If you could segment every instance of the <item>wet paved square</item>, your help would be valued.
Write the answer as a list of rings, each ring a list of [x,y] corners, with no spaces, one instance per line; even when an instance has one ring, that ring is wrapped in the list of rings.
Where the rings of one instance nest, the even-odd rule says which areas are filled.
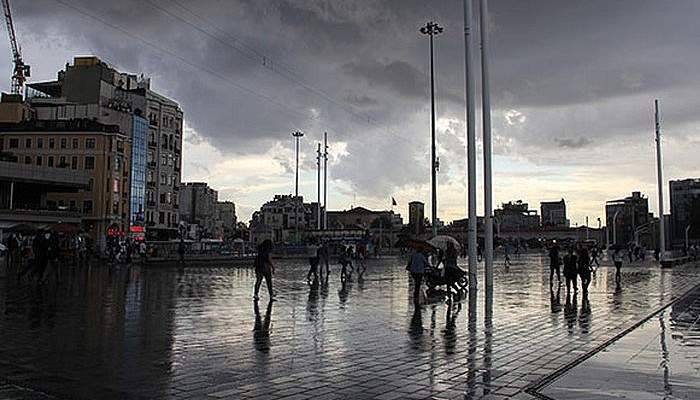
[[[544,256],[523,254],[508,270],[498,264],[492,297],[481,286],[476,295],[450,306],[442,302],[415,309],[409,300],[410,284],[402,262],[396,259],[370,260],[363,280],[340,284],[336,265],[328,282],[311,287],[304,282],[306,271],[303,262],[279,261],[275,278],[278,301],[268,304],[265,294],[256,308],[252,300],[253,270],[248,268],[200,268],[187,270],[94,267],[66,271],[60,285],[40,289],[0,280],[0,400],[17,387],[41,391],[57,398],[100,399],[204,398],[215,399],[319,399],[524,398],[532,398],[524,391],[625,331],[700,283],[700,268],[691,266],[666,270],[650,265],[625,267],[622,288],[615,288],[612,268],[601,267],[591,284],[589,302],[567,296],[565,288],[550,290]]]

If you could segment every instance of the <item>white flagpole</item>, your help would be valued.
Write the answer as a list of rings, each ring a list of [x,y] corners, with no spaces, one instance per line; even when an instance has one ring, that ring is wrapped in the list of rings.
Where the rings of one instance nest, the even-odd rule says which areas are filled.
[[[475,290],[477,286],[477,224],[476,201],[476,149],[475,126],[475,95],[473,63],[472,23],[473,17],[472,4],[472,0],[464,0],[465,69],[466,109],[467,131],[467,155],[468,223],[468,258],[469,280],[470,289]]]
[[[482,87],[482,111],[483,133],[484,177],[484,247],[485,275],[485,285],[489,287],[493,286],[493,216],[492,193],[492,149],[491,126],[491,115],[489,71],[488,64],[488,9],[487,0],[481,0],[480,18],[481,24],[481,45]]]

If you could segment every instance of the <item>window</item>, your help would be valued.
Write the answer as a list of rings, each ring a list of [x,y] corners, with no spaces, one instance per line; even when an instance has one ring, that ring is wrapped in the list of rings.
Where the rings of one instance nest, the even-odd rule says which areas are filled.
[[[37,138],[37,148],[41,149],[42,147],[43,149],[43,138]]]
[[[162,154],[161,157],[161,163],[163,166],[167,166],[168,162],[168,159],[166,154]]]
[[[113,192],[115,193],[119,193],[120,191],[120,180],[116,178],[113,181]]]
[[[170,165],[172,168],[173,164],[173,158],[171,154],[168,158],[169,167]]]
[[[95,149],[96,144],[94,138],[86,138],[85,141],[85,148],[88,149]]]
[[[68,165],[65,156],[60,156],[59,161],[59,163],[58,167],[61,168],[66,168]]]
[[[54,165],[54,157],[52,156],[48,156],[47,162],[47,166],[49,167],[53,167]]]
[[[87,200],[83,201],[83,213],[89,215],[91,215],[93,210],[93,204],[91,200]]]
[[[94,183],[94,179],[92,178],[89,179],[88,188],[88,192],[92,192],[93,191]]]
[[[60,147],[61,149],[65,149],[67,146],[67,139],[65,138],[61,138],[60,141]]]
[[[74,149],[78,149],[79,147],[79,139],[77,138],[73,138],[72,141],[72,148]]]
[[[161,185],[167,185],[168,183],[168,178],[167,174],[163,173],[161,173],[160,182]]]
[[[32,146],[32,139],[30,138],[26,138],[25,141],[25,148],[30,149]]]
[[[121,169],[121,158],[119,157],[115,157],[114,170],[116,171],[120,171]]]
[[[159,223],[162,224],[163,224],[165,220],[165,216],[164,212],[159,212]]]
[[[160,195],[160,203],[163,204],[164,204],[166,199],[165,200],[165,195],[166,194],[162,193]]]
[[[53,138],[49,138],[49,148],[51,149],[55,148],[55,139]]]
[[[25,156],[25,164],[31,164],[32,162],[32,158],[29,156]]]
[[[71,169],[75,169],[74,170],[78,168],[78,160],[77,156],[72,156],[71,159]]]
[[[148,154],[148,161],[149,163],[154,161],[154,153],[153,151],[149,151]]]
[[[43,156],[37,156],[36,160],[36,164],[37,166],[41,166],[43,162],[42,157]]]
[[[147,179],[148,182],[154,182],[154,172],[152,170],[148,170]]]
[[[170,204],[171,204],[171,193],[169,192],[168,191],[165,195],[165,203]]]
[[[69,209],[72,211],[76,210],[76,201],[74,200],[70,200],[69,203]]]
[[[10,138],[9,141],[9,148],[18,148],[19,146],[19,139],[15,138]]]
[[[84,168],[87,170],[93,170],[95,166],[95,158],[92,156],[86,156],[84,162]]]

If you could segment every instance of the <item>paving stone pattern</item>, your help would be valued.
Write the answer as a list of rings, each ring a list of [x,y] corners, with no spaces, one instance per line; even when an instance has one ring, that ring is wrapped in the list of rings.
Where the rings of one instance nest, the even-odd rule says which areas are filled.
[[[256,308],[252,300],[253,270],[248,268],[144,269],[136,267],[115,269],[102,265],[63,271],[60,284],[39,288],[10,280],[0,281],[0,378],[20,388],[28,388],[60,398],[81,399],[397,399],[532,398],[522,391],[610,339],[700,283],[700,268],[692,266],[663,270],[651,264],[624,266],[622,287],[615,289],[613,268],[601,267],[594,277],[588,303],[567,298],[565,288],[550,290],[548,268],[543,255],[520,255],[509,269],[497,264],[491,303],[485,300],[488,294],[482,286],[465,300],[447,306],[443,301],[415,309],[409,298],[411,287],[403,262],[397,259],[370,260],[363,281],[355,273],[346,285],[341,285],[335,265],[328,283],[310,287],[305,281],[306,267],[303,262],[279,261],[274,285],[279,300],[268,305],[266,292]]]

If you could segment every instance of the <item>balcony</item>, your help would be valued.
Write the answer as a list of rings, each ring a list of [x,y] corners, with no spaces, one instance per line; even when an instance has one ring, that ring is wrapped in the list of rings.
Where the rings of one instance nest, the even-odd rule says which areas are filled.
[[[148,181],[147,183],[147,187],[152,188],[156,188],[156,182],[154,181]]]
[[[149,141],[148,144],[148,146],[153,148],[157,148],[157,142],[155,141]]]
[[[156,127],[158,126],[158,122],[157,119],[153,119],[149,120],[149,125],[152,126]]]
[[[148,167],[153,169],[157,168],[157,162],[153,161],[151,161],[147,163],[147,165]]]

